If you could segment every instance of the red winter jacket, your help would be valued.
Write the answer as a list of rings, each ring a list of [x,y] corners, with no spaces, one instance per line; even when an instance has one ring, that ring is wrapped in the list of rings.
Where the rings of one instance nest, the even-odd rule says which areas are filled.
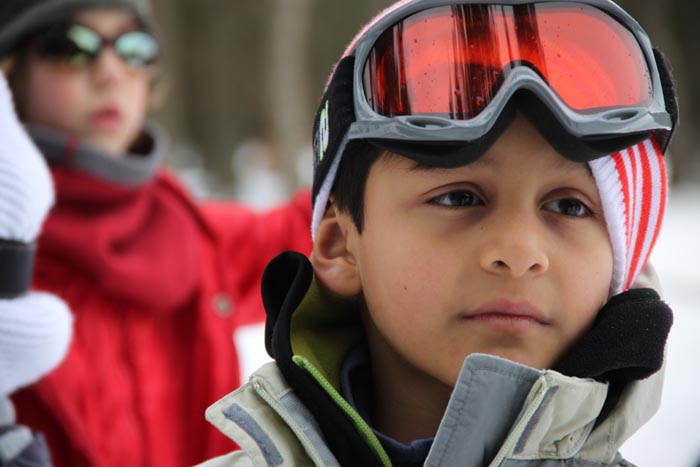
[[[282,249],[310,252],[310,194],[300,194],[287,205],[260,215],[231,202],[195,205],[173,177],[161,171],[149,184],[135,188],[111,184],[75,171],[53,168],[59,198],[40,239],[34,287],[60,295],[69,304],[75,316],[74,338],[66,359],[52,374],[14,397],[20,422],[46,434],[56,467],[106,466],[187,466],[232,450],[231,442],[203,419],[206,407],[239,385],[239,363],[232,336],[238,326],[265,320],[258,286],[266,263]]]

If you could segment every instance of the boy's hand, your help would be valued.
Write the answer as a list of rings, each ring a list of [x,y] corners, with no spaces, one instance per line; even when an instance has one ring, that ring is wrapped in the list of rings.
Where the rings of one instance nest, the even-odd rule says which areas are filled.
[[[599,313],[593,325],[552,369],[566,375],[620,383],[644,379],[659,371],[663,364],[665,345],[673,320],[672,311],[653,289],[643,288],[629,290],[611,298]]]
[[[0,70],[0,239],[28,243],[37,237],[44,219],[54,200],[53,183],[44,159],[23,128],[16,115],[11,93],[4,75]]]

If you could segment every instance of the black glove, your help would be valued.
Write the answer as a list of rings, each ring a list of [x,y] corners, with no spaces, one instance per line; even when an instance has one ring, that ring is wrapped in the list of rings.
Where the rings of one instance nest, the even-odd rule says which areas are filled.
[[[591,328],[568,351],[552,369],[570,376],[593,379],[615,383],[625,383],[630,381],[644,379],[655,373],[662,367],[666,342],[673,320],[671,309],[653,289],[632,289],[611,298],[601,310]]]

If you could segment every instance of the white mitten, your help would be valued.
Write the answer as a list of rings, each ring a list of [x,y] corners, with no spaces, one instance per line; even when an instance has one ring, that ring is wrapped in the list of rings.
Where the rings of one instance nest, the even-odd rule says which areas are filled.
[[[58,298],[50,294],[36,292],[32,292],[23,296],[12,299],[0,300],[0,396],[9,394],[20,387],[33,383],[56,366],[65,356],[72,333],[72,316],[66,305]]]
[[[29,292],[14,298],[0,299],[0,398],[20,387],[34,382],[58,364],[65,355],[72,333],[72,317],[66,305],[55,296],[43,293]],[[16,116],[11,94],[4,76],[0,71],[0,240],[29,244],[34,241],[54,200],[52,180],[43,158],[26,133]],[[2,271],[5,277],[13,277],[14,266],[9,260],[0,263],[0,268],[9,268],[13,270]]]
[[[13,241],[30,242],[36,238],[47,213],[53,203],[54,197],[53,184],[46,163],[17,118],[11,94],[4,74],[0,71],[0,238]]]

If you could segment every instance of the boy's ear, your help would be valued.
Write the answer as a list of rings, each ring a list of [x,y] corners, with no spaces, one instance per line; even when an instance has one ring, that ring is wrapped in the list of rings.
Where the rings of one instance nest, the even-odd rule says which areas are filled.
[[[342,296],[354,296],[360,294],[362,290],[360,278],[355,257],[350,246],[350,235],[357,235],[353,221],[349,215],[341,212],[336,208],[335,204],[331,201],[318,227],[312,253],[310,258],[317,278],[330,290]]]

